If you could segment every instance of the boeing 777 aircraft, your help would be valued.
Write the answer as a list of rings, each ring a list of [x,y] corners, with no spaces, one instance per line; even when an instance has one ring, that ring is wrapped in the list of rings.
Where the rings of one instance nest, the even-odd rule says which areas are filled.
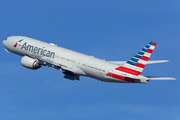
[[[40,68],[42,66],[49,66],[55,68],[59,70],[62,70],[65,75],[64,78],[66,78],[72,80],[79,80],[79,76],[85,76],[93,78],[102,81],[106,82],[125,83],[149,83],[150,80],[153,80],[158,79],[156,80],[165,79],[172,80],[175,78],[163,77],[148,77],[141,75],[142,72],[146,64],[151,64],[156,63],[167,62],[166,60],[158,61],[148,61],[156,45],[155,41],[149,43],[144,47],[128,61],[107,61],[96,58],[92,56],[87,55],[77,52],[60,47],[52,43],[46,43],[38,40],[23,36],[12,36],[7,38],[3,41],[3,45],[5,46],[5,49],[8,53],[11,52],[16,54],[22,56],[21,62],[22,66],[23,66],[29,69],[36,70]]]

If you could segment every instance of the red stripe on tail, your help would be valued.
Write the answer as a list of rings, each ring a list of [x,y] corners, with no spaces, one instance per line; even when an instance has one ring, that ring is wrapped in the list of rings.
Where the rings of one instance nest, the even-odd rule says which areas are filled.
[[[105,75],[108,76],[118,79],[123,80],[125,81],[134,83],[136,81],[134,79],[122,76],[117,74],[111,73],[110,72]]]
[[[156,44],[155,42],[151,45],[156,46],[157,43]]]
[[[153,51],[152,49],[148,49],[146,52],[151,54]]]
[[[143,56],[139,59],[141,59],[147,61],[149,60],[149,57]]]
[[[116,68],[114,69],[120,71],[130,74],[137,76],[141,74],[141,72],[134,70],[121,66],[121,67]]]
[[[146,67],[145,66],[145,65],[140,63],[136,63],[135,66],[142,68]]]

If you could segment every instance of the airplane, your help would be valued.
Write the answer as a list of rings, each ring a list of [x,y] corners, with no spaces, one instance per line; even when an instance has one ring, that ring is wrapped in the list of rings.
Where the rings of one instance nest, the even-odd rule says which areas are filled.
[[[104,82],[121,83],[149,83],[150,80],[175,80],[175,78],[165,77],[149,77],[141,75],[142,72],[146,64],[152,64],[156,63],[169,62],[166,60],[152,61],[148,61],[156,45],[156,42],[150,42],[137,53],[133,57],[127,61],[107,61],[87,55],[74,51],[64,48],[58,46],[52,43],[48,43],[24,36],[11,36],[2,41],[4,46],[5,46],[5,50],[9,53],[10,52],[22,56],[21,65],[29,69],[36,70],[44,66],[48,66],[64,72],[64,78],[72,80],[80,80],[79,76],[84,76],[93,78]]]

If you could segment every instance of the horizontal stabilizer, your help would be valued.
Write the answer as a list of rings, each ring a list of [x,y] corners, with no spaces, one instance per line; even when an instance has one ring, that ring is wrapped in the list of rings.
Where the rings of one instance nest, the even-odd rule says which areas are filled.
[[[147,61],[147,64],[152,64],[159,63],[170,62],[167,60],[157,60],[155,61]]]
[[[159,63],[170,62],[167,60],[155,60],[151,61],[147,61],[146,65],[147,64],[154,64]],[[126,63],[126,61],[108,61],[115,64],[122,65]]]
[[[145,76],[151,80],[176,80],[176,78],[166,77],[153,77]]]

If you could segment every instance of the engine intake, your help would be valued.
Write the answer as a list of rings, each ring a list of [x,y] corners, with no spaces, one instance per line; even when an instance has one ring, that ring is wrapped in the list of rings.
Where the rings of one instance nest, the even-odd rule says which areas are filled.
[[[25,57],[22,57],[21,61],[21,65],[29,69],[36,70],[42,66],[40,65],[38,59],[34,59],[27,56],[23,56]]]

